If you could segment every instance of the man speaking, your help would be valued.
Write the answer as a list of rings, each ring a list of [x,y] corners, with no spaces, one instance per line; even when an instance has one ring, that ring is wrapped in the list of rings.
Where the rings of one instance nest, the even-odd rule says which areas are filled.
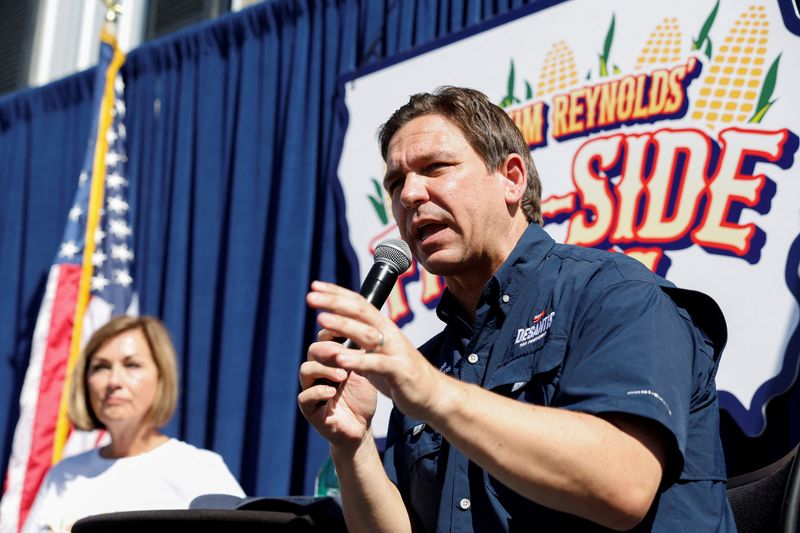
[[[436,311],[446,328],[417,350],[393,322],[356,293],[328,283],[314,282],[306,299],[324,328],[300,370],[301,392],[297,400],[304,415],[328,441],[339,478],[345,517],[350,531],[565,531],[569,530],[736,531],[725,493],[725,470],[719,434],[715,362],[725,341],[724,322],[717,306],[703,295],[681,291],[625,255],[555,243],[541,228],[540,182],[524,139],[507,114],[476,90],[446,87],[433,94],[416,94],[380,128],[380,144],[387,166],[384,182],[401,235],[425,270],[445,277],[447,288]],[[382,465],[370,428],[376,405],[376,388],[395,402]],[[349,338],[364,350],[344,348],[338,338]]]

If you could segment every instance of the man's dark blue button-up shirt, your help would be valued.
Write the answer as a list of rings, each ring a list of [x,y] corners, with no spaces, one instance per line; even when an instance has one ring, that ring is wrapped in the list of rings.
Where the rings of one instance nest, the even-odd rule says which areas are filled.
[[[624,413],[656,421],[669,432],[669,453],[663,483],[648,515],[636,530],[649,531],[736,531],[724,489],[726,476],[718,427],[718,405],[714,380],[717,359],[725,340],[724,320],[714,302],[703,295],[677,289],[625,255],[555,243],[538,225],[531,224],[505,263],[488,282],[479,301],[475,321],[471,322],[446,290],[436,311],[447,327],[419,349],[442,372],[519,401],[595,414]],[[534,531],[599,530],[603,529],[580,518],[545,508],[513,492],[450,445],[430,425],[408,418],[395,409],[391,417],[384,463],[389,477],[397,484],[416,526],[426,531]]]

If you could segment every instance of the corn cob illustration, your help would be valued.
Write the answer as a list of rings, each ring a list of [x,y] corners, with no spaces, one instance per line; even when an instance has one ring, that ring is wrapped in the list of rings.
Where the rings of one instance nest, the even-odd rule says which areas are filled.
[[[572,48],[563,39],[553,44],[548,51],[546,55],[537,86],[537,97],[540,97],[564,90],[579,83],[576,65]]]
[[[773,63],[768,75],[765,66],[769,29],[769,24],[763,6],[751,5],[746,11],[742,12],[728,33],[723,43],[712,57],[711,63],[701,82],[698,96],[693,106],[692,119],[705,121],[711,129],[733,123],[745,123],[751,118],[758,122],[771,104],[770,99],[777,71],[777,60]],[[761,98],[756,99],[763,80],[764,86]]]
[[[650,34],[636,61],[635,70],[651,70],[656,67],[674,64],[680,61],[685,55],[685,49],[681,30],[676,18],[665,17]]]

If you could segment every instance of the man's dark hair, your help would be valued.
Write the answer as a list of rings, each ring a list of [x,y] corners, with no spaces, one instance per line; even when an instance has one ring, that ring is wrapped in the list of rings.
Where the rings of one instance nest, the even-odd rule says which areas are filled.
[[[522,157],[527,171],[527,187],[521,202],[523,213],[528,221],[542,225],[541,206],[541,183],[527,144],[518,128],[505,111],[491,102],[485,94],[473,89],[446,86],[438,88],[434,93],[419,93],[411,96],[409,102],[396,110],[386,123],[381,126],[378,133],[382,155],[385,161],[390,140],[401,127],[415,118],[428,115],[439,115],[450,121],[461,130],[469,144],[481,158],[489,171],[494,171],[503,163],[508,155],[515,153]]]

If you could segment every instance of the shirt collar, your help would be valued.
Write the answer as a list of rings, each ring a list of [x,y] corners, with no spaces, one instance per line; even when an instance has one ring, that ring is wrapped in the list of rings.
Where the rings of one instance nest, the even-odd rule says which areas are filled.
[[[467,316],[465,312],[450,291],[446,288],[436,308],[436,313],[440,320],[449,325],[458,329],[459,331],[466,332],[472,330],[472,323]]]
[[[497,296],[500,307],[505,314],[513,304],[515,297],[519,295],[525,285],[555,244],[554,240],[537,224],[531,223],[525,231],[507,259],[498,270],[493,277],[497,280],[498,288]]]
[[[492,277],[487,281],[478,304],[478,308],[488,303],[497,305],[505,315],[513,304],[516,297],[541,263],[546,255],[556,243],[538,224],[531,223],[525,231],[506,260]],[[471,328],[472,324],[466,317],[465,313],[447,288],[446,288],[436,309],[438,317],[447,324],[460,327],[464,325]]]

